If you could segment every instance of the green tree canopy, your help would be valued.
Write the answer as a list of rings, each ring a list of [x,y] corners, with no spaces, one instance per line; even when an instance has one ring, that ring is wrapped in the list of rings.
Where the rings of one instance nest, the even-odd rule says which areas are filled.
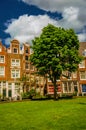
[[[32,48],[34,53],[31,56],[31,62],[35,65],[38,70],[38,72],[42,74],[43,75],[47,74],[54,85],[54,97],[56,100],[56,80],[59,79],[63,71],[67,71],[65,70],[72,72],[77,70],[78,66],[79,62],[80,63],[82,58],[81,57],[79,54],[79,41],[73,29],[66,29],[59,27],[54,26],[54,25],[49,24],[45,27],[44,27],[40,36],[35,38],[32,42],[33,44]]]

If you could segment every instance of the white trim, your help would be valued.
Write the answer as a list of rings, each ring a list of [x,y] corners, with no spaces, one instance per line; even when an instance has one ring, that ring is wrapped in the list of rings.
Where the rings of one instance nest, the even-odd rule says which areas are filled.
[[[16,66],[20,67],[20,63],[20,59],[11,59],[11,66]],[[18,60],[19,62],[17,62]],[[14,61],[14,62],[13,63],[13,61]]]
[[[11,72],[11,78],[17,79],[15,78],[20,78],[20,70],[18,69],[12,69]],[[13,71],[14,71],[14,72],[13,73]],[[17,73],[17,71],[18,71],[18,72]]]

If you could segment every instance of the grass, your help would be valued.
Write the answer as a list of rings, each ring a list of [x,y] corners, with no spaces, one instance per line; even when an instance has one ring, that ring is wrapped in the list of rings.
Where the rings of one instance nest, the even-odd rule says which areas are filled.
[[[86,130],[86,98],[75,98],[77,99],[72,99],[55,101],[51,100],[47,101],[27,101],[23,102],[7,103],[0,104],[0,130]]]

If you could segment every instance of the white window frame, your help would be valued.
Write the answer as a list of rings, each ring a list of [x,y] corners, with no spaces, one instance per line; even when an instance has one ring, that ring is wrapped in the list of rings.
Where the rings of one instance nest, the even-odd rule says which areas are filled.
[[[70,82],[68,84],[68,82],[63,82],[63,93],[72,93],[72,82]],[[70,83],[70,86],[69,85],[69,84]],[[71,87],[71,91],[70,89]],[[65,85],[66,83],[66,86]],[[66,88],[66,91],[65,89]]]
[[[86,71],[80,71],[80,80],[86,80]],[[82,76],[81,73],[81,72],[83,72]],[[84,77],[84,78],[81,77],[85,76]]]
[[[20,65],[20,59],[11,59],[11,66],[18,66],[19,68]],[[18,60],[19,62],[17,62]],[[14,62],[13,63],[13,61],[14,61]]]
[[[4,55],[0,55],[0,63],[5,63],[5,56]],[[3,58],[2,59],[2,57],[3,57]]]
[[[11,72],[11,78],[20,78],[20,70],[16,69],[12,69]]]
[[[4,78],[5,74],[5,67],[4,66],[0,66],[0,68],[3,68],[2,70],[0,69],[0,77],[3,76]]]

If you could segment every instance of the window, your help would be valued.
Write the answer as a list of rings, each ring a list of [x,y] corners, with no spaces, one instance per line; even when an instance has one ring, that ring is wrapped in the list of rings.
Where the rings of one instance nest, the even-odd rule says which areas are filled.
[[[67,82],[66,82],[64,83],[63,84],[63,92],[67,92]]]
[[[72,90],[71,82],[68,82],[68,92],[71,92]]]
[[[12,59],[11,64],[13,66],[20,66],[20,60],[18,59]]]
[[[6,81],[3,81],[3,87],[6,87]]]
[[[25,60],[29,61],[28,60],[28,56],[25,56]]]
[[[11,89],[12,87],[12,83],[8,83],[8,89]]]
[[[20,91],[20,83],[15,83],[15,94],[17,95]]]
[[[20,78],[20,70],[11,70],[11,77],[14,78]]]
[[[27,63],[25,63],[25,69],[29,69],[29,64]]]
[[[0,56],[0,63],[4,63],[4,56]]]
[[[86,84],[82,84],[82,92],[86,93]]]
[[[28,48],[24,51],[27,53],[28,53]]]
[[[73,73],[73,78],[77,78],[77,72],[73,72],[72,75]]]
[[[78,90],[77,81],[74,81],[73,83],[74,87],[74,91],[77,92],[78,92]]]
[[[72,82],[64,82],[63,85],[63,91],[64,93],[68,93],[72,92]]]
[[[79,64],[79,68],[85,68],[85,61],[84,60]]]
[[[86,79],[86,72],[85,71],[81,71],[80,74],[80,79],[84,79],[82,80]]]
[[[18,49],[16,48],[14,48],[13,51],[13,53],[17,54],[18,53]]]
[[[4,76],[5,74],[5,70],[4,66],[0,66],[0,76]]]

